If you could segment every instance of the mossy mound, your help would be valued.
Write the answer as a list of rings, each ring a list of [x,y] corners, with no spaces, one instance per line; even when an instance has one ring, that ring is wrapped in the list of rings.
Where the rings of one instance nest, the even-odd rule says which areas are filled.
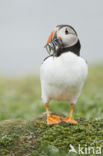
[[[78,124],[76,125],[72,125],[64,123],[61,123],[57,125],[47,125],[46,122],[46,116],[44,113],[42,116],[38,118],[33,121],[13,120],[8,120],[1,122],[0,123],[0,156],[7,156],[11,155],[16,156],[45,156],[52,155],[50,156],[59,155],[71,155],[68,153],[70,146],[69,147],[70,143],[72,145],[77,149],[79,143],[82,147],[88,146],[97,147],[103,147],[103,119],[97,120],[92,120],[78,119]]]

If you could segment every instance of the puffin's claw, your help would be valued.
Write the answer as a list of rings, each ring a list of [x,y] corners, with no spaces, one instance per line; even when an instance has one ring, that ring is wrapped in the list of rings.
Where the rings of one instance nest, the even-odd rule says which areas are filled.
[[[61,122],[62,122],[63,119],[59,116],[53,115],[49,115],[47,118],[47,124],[57,124]]]
[[[64,122],[72,124],[77,124],[78,122],[70,117],[67,117],[63,119]]]

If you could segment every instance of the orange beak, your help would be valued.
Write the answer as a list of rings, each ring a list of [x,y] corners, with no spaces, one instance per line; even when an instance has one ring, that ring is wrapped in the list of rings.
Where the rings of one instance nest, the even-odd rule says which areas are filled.
[[[47,44],[51,42],[53,38],[54,34],[54,33],[57,31],[53,30],[50,35],[47,41]]]

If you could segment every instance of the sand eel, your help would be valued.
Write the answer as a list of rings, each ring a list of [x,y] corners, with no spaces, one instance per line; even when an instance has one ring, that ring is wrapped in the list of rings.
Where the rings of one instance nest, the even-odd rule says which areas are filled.
[[[88,68],[87,64],[84,59],[80,56],[80,51],[81,47],[79,38],[78,37],[77,33],[74,28],[68,25],[58,25],[51,33],[48,39],[46,46],[45,45],[47,52],[48,50],[49,56],[45,58],[40,68],[40,77],[41,81],[42,99],[44,104],[45,104],[47,115],[47,123],[50,124],[55,124],[59,123],[63,121],[67,123],[74,124],[78,123],[72,117],[73,110],[79,96],[80,96],[81,90],[83,86],[88,73]],[[52,115],[50,114],[49,109],[49,104],[51,100],[59,100],[68,101],[70,104],[70,114],[65,118],[61,118],[60,116]]]

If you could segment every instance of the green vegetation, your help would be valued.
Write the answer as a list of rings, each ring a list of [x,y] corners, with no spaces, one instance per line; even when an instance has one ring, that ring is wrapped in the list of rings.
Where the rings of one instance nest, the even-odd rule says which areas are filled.
[[[49,156],[47,155],[54,156],[65,156],[68,152],[68,156],[69,156],[69,145],[72,144],[78,151],[78,144],[79,144],[83,147],[85,147],[85,143],[88,147],[90,145],[95,148],[99,146],[103,148],[103,120],[86,120],[82,119],[78,120],[79,124],[77,125],[72,125],[64,123],[62,123],[58,125],[47,125],[46,122],[46,115],[43,115],[37,119],[33,121],[15,120],[10,120],[3,122],[1,122],[0,127],[0,156],[2,155],[4,156],[10,154],[18,156]]]
[[[7,156],[11,155],[22,156],[36,156],[40,155],[45,156],[49,155],[52,156],[56,155],[57,156],[61,155],[62,156],[67,154],[69,149],[69,144],[72,144],[77,150],[77,145],[80,144],[83,146],[85,145],[91,145],[94,147],[100,146],[103,147],[103,66],[97,66],[89,67],[89,74],[84,87],[81,95],[76,105],[75,104],[74,118],[78,120],[79,125],[71,125],[63,123],[56,125],[46,125],[46,115],[41,116],[44,111],[45,113],[45,108],[40,97],[41,96],[40,85],[40,81],[38,77],[32,76],[21,78],[15,78],[9,79],[11,78],[0,77],[0,137],[0,156]],[[69,104],[66,102],[59,102],[51,101],[50,108],[51,112],[54,112],[66,115],[68,115],[69,111]]]
[[[0,120],[17,119],[33,119],[39,115],[43,112],[45,112],[45,108],[42,102],[41,97],[41,93],[39,75],[38,77],[32,76],[28,76],[30,77],[8,79],[3,77],[0,78]],[[103,66],[97,66],[93,67],[89,67],[89,74],[83,89],[80,97],[78,100],[77,104],[75,106],[75,110],[74,115],[77,119],[78,118],[82,117],[86,119],[93,118],[103,118]],[[66,102],[51,102],[50,106],[50,110],[53,112],[61,113],[67,115],[68,115],[69,111],[69,104]]]

